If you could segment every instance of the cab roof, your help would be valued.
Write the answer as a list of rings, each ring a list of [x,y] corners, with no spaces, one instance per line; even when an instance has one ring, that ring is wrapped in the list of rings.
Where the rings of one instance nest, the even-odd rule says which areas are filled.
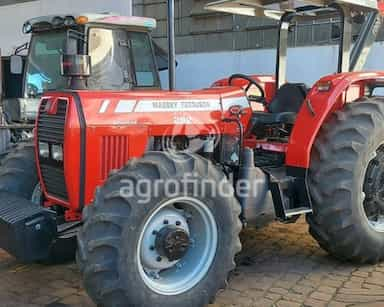
[[[131,16],[122,16],[117,14],[109,13],[101,14],[85,13],[83,14],[76,14],[54,15],[43,16],[30,19],[25,22],[24,28],[29,25],[31,26],[31,30],[35,25],[44,24],[48,24],[52,25],[52,28],[70,26],[78,24],[96,24],[119,25],[139,27],[149,30],[156,28],[156,20],[151,18]]]
[[[208,10],[233,14],[238,15],[257,16],[278,19],[287,11],[295,11],[297,8],[306,6],[325,7],[333,3],[349,6],[349,7],[358,11],[378,11],[379,7],[378,0],[304,0],[295,1],[291,0],[276,1],[278,0],[220,0],[207,4],[205,8]]]

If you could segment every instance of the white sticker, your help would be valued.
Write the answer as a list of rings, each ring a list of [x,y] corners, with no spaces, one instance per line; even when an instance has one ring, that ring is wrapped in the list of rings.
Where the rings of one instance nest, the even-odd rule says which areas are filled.
[[[135,100],[120,100],[117,105],[115,111],[115,113],[129,113],[133,112],[134,107],[136,102]]]
[[[220,111],[221,109],[220,103],[219,99],[213,99],[203,100],[198,99],[194,100],[140,100],[134,112],[163,112],[186,111]]]
[[[101,105],[100,110],[99,108],[99,113],[105,113],[110,103],[110,100],[104,100]]]

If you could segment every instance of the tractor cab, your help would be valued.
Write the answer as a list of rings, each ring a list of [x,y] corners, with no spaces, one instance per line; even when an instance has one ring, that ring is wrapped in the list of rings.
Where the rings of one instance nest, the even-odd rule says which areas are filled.
[[[156,21],[148,18],[128,17],[109,14],[85,14],[81,15],[48,16],[31,19],[25,23],[23,29],[24,33],[33,33],[32,37],[25,80],[26,96],[31,97],[40,97],[46,91],[68,88],[68,77],[63,75],[60,65],[62,55],[88,54],[92,59],[91,68],[92,73],[87,84],[87,88],[92,89],[114,90],[118,89],[123,90],[140,87],[153,88],[160,88],[160,84],[152,42],[149,33],[156,25]]]
[[[137,88],[160,88],[159,70],[167,69],[166,53],[151,41],[150,32],[156,25],[156,21],[149,18],[119,16],[114,14],[81,14],[77,15],[56,15],[33,18],[25,22],[22,29],[24,34],[31,34],[30,42],[20,46],[10,58],[9,68],[11,76],[18,77],[20,91],[4,98],[4,110],[10,122],[34,122],[37,114],[40,99],[44,92],[68,88],[69,78],[62,73],[61,64],[63,55],[88,54],[92,59],[90,66],[92,73],[86,85],[87,89],[122,90]],[[28,54],[22,58],[19,54]],[[157,63],[161,64],[160,68]]]
[[[370,49],[376,37],[380,24],[378,16],[382,6],[381,2],[373,1],[265,1],[224,0],[211,3],[206,6],[207,10],[250,16],[271,18],[278,21],[278,36],[276,62],[275,88],[265,88],[265,82],[260,83],[256,76],[252,77],[237,74],[228,79],[227,85],[243,85],[248,91],[250,87],[257,87],[258,91],[257,95],[247,93],[251,103],[263,104],[263,110],[254,112],[250,127],[252,133],[258,139],[265,139],[283,142],[288,142],[293,127],[296,121],[299,112],[303,106],[312,114],[314,112],[310,100],[306,99],[311,89],[305,83],[293,83],[287,82],[287,55],[289,34],[294,28],[297,22],[302,22],[335,18],[340,21],[338,28],[332,30],[337,33],[339,48],[337,66],[334,72],[341,73],[362,70]],[[353,41],[352,28],[354,24],[360,24],[361,30],[355,42]],[[326,91],[330,88],[325,84],[321,84],[316,89],[320,91]]]

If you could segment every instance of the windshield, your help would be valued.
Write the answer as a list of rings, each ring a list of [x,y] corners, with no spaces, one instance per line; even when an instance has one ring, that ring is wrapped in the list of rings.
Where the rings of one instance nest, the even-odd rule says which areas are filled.
[[[88,52],[91,57],[92,69],[92,73],[88,81],[89,88],[100,89],[125,90],[134,87],[159,87],[159,80],[151,43],[150,37],[147,33],[141,32],[130,32],[124,29],[91,28],[89,34],[89,41]]]
[[[150,37],[146,32],[130,32],[124,29],[91,28],[89,33],[88,52],[91,57],[91,75],[88,80],[88,88],[98,90],[127,90],[136,87],[149,87],[160,88],[160,83]],[[67,38],[67,31],[60,32],[47,32],[34,34],[31,41],[30,50],[26,72],[26,82],[25,86],[26,96],[30,98],[39,97],[46,91],[65,89],[69,80],[61,75],[61,55],[65,53]],[[71,53],[77,53],[73,49]]]
[[[42,95],[44,91],[62,89],[66,87],[67,83],[67,79],[61,75],[60,67],[61,54],[63,54],[66,42],[66,31],[61,32],[55,32],[37,33],[33,35],[31,42],[26,74],[26,81],[25,88],[27,97],[38,97]]]

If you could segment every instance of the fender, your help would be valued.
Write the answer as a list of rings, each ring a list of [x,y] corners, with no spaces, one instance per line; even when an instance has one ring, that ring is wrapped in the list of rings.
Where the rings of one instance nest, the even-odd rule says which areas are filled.
[[[308,169],[310,165],[310,158],[312,147],[321,128],[331,115],[336,111],[342,109],[345,104],[352,102],[366,95],[369,86],[384,85],[384,72],[353,72],[351,73],[344,73],[327,76],[319,80],[311,90],[303,104],[298,116],[287,148],[286,165],[296,168],[303,168]],[[324,88],[319,90],[319,86],[322,86],[329,85],[328,89]]]

